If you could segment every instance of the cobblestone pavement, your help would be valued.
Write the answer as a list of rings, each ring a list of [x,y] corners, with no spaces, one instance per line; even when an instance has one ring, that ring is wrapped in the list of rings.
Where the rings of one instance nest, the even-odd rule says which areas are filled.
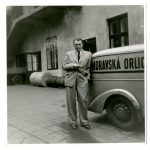
[[[144,125],[140,125],[139,128],[133,131],[125,131],[117,128],[110,123],[105,112],[101,114],[97,114],[92,112],[88,112],[91,126],[91,129],[89,130],[79,127],[75,130],[70,128],[68,125],[67,121],[66,98],[65,88],[36,87],[29,85],[16,85],[14,86],[8,86],[8,102],[7,106],[8,116],[8,144],[34,144],[57,143],[133,143],[138,142],[142,143],[145,142]]]

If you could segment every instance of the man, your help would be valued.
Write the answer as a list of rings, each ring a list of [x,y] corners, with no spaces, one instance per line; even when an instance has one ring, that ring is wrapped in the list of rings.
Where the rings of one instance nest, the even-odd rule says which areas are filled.
[[[65,56],[63,64],[63,69],[67,71],[65,81],[66,91],[67,101],[67,105],[69,122],[72,128],[75,129],[77,128],[77,118],[76,101],[76,97],[77,97],[79,113],[80,124],[81,126],[87,128],[85,129],[90,129],[90,127],[87,115],[87,110],[88,90],[88,81],[90,78],[90,71],[91,57],[91,53],[83,50],[83,48],[82,50],[83,44],[82,39],[78,38],[73,41],[73,45],[75,49],[74,51],[68,51]]]

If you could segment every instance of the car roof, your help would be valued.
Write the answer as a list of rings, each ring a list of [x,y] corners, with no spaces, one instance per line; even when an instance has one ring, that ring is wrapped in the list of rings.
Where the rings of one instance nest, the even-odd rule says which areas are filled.
[[[93,58],[101,56],[113,55],[117,54],[130,53],[139,52],[143,52],[144,50],[144,44],[136,44],[138,45],[133,45],[120,47],[108,49],[102,50],[97,52],[92,55],[92,59]]]

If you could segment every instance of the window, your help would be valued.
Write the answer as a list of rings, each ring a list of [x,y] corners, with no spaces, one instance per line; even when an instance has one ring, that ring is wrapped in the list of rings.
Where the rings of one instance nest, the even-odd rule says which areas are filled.
[[[37,53],[30,53],[26,55],[27,60],[26,58],[27,62],[27,70],[30,71],[40,71],[41,69],[41,65],[40,61],[41,63],[40,58],[40,52],[35,52]]]
[[[58,61],[57,46],[57,39],[55,35],[54,37],[50,37],[46,38],[46,48],[47,62],[47,69],[50,70],[54,69],[58,69]]]
[[[83,41],[83,49],[87,51],[91,51],[89,52],[94,53],[97,51],[96,48],[96,37],[92,38],[84,40]]]
[[[25,67],[25,54],[20,54],[16,55],[16,67],[18,68]]]
[[[111,18],[106,21],[108,21],[109,31],[109,38],[110,48],[117,47],[119,47],[129,45],[128,29],[128,17],[127,13],[125,14],[124,14]]]

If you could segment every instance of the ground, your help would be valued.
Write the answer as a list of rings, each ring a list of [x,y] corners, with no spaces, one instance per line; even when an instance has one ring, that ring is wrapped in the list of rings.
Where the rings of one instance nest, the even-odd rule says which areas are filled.
[[[125,131],[116,127],[109,121],[105,112],[101,114],[97,114],[92,112],[88,112],[88,114],[91,126],[91,129],[85,129],[79,126],[76,130],[73,129],[68,126],[67,117],[66,101],[66,97],[65,88],[40,87],[37,87],[29,85],[15,85],[11,86],[8,86],[7,93],[8,93],[7,98],[8,124],[8,144],[35,144],[58,143],[134,143],[136,142],[141,143],[145,142],[144,124],[140,124],[138,128],[134,130],[130,131]]]

